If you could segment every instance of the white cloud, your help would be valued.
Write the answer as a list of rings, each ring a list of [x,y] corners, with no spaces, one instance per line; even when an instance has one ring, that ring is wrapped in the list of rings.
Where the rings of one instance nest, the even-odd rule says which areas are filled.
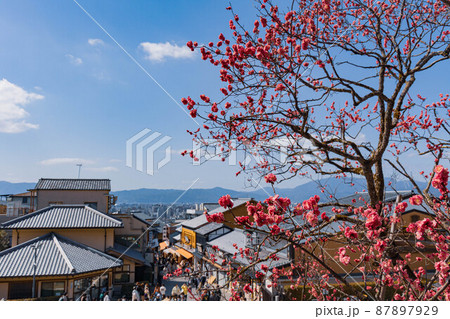
[[[41,165],[50,166],[54,165],[67,164],[74,164],[72,165],[78,164],[82,164],[84,165],[91,164],[95,163],[93,161],[80,158],[53,158],[45,160],[44,160],[40,162]]]
[[[86,168],[86,170],[96,172],[113,172],[118,171],[120,170],[116,167],[111,166],[108,166],[104,167],[90,167]]]
[[[7,133],[19,133],[31,129],[37,129],[39,125],[26,122],[24,119],[30,114],[21,107],[36,100],[44,99],[44,96],[35,93],[31,93],[3,78],[0,82],[0,132]]]
[[[66,57],[69,61],[71,63],[78,66],[79,64],[80,66],[83,62],[81,58],[77,57],[74,56],[70,54],[66,54]]]
[[[104,44],[103,40],[99,39],[88,39],[88,44],[92,46],[99,46]]]
[[[145,58],[149,60],[159,62],[164,61],[164,58],[168,57],[177,59],[182,58],[193,58],[195,53],[185,46],[178,46],[174,44],[170,44],[169,42],[163,43],[157,43],[143,42],[138,46],[143,50],[146,55]]]

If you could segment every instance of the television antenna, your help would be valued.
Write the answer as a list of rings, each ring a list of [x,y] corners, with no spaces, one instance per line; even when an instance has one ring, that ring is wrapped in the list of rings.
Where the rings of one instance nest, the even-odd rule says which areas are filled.
[[[77,167],[78,165],[78,179],[80,179],[80,176],[82,164],[80,163],[81,164],[76,164]]]

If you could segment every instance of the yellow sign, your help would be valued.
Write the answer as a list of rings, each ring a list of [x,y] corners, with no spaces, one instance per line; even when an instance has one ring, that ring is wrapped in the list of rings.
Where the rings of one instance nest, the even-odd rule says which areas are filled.
[[[194,231],[187,229],[183,227],[182,229],[181,238],[181,243],[185,245],[195,249],[196,245],[196,234]]]

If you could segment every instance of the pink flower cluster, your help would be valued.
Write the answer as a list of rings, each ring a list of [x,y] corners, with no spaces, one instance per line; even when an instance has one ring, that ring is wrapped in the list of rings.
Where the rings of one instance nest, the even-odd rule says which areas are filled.
[[[209,215],[207,212],[205,212],[206,218],[209,223],[213,222],[218,223],[223,223],[225,221],[223,213],[217,213]]]
[[[231,199],[230,195],[225,195],[221,197],[218,202],[220,206],[222,206],[224,208],[232,208],[234,205]]]
[[[432,186],[440,191],[442,195],[446,195],[448,192],[447,188],[449,173],[448,169],[445,168],[441,165],[437,165],[434,170],[435,174],[432,181]]]
[[[411,233],[415,233],[416,239],[419,240],[424,240],[424,235],[427,231],[428,230],[432,230],[436,228],[437,227],[437,223],[435,220],[431,221],[430,219],[426,218],[424,219],[419,221],[415,223],[412,223],[408,226],[406,230]]]
[[[421,205],[423,201],[423,197],[420,195],[415,195],[411,197],[410,197],[409,201],[411,205]]]
[[[306,219],[310,225],[314,226],[318,224],[318,217],[320,214],[320,212],[318,208],[318,203],[320,199],[319,195],[315,195],[307,200],[305,200],[302,204],[303,209],[308,211],[305,216]]]
[[[241,225],[246,226],[252,226],[253,223],[250,221],[250,217],[248,216],[239,216],[235,217],[235,222]]]
[[[269,214],[284,214],[290,206],[291,202],[289,198],[283,198],[278,195],[277,195],[270,197],[264,201],[268,206],[268,210]]]
[[[365,225],[367,229],[371,230],[375,230],[382,225],[382,219],[375,210],[371,209],[367,209],[365,212],[365,213],[367,217]]]
[[[348,265],[350,262],[350,258],[347,254],[346,256],[346,249],[344,247],[340,247],[339,250],[338,254],[339,258],[339,261],[345,265]]]
[[[277,181],[277,177],[273,174],[271,173],[267,175],[264,178],[266,183],[270,183],[273,184]]]
[[[353,228],[347,227],[346,228],[344,232],[345,237],[347,237],[349,239],[354,240],[352,239],[357,239],[358,237],[357,233]]]

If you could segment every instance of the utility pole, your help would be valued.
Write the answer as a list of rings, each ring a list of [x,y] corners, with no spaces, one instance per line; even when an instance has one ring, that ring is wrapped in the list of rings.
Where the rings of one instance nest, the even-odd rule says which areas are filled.
[[[76,164],[77,167],[78,165],[78,179],[80,179],[80,175],[82,164],[80,163],[81,164]]]
[[[34,244],[31,246],[33,249],[34,254],[33,271],[33,276],[32,293],[32,298],[35,298],[35,293],[36,281],[35,276],[36,278],[37,260],[37,250],[40,246],[41,245]]]

